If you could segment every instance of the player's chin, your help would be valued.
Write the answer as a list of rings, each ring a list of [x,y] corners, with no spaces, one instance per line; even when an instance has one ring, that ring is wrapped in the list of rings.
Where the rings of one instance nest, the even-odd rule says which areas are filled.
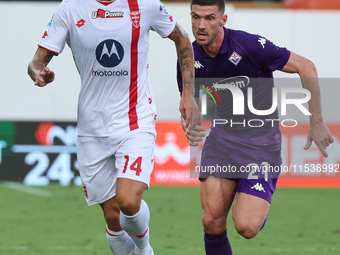
[[[203,38],[196,36],[196,38],[195,38],[197,43],[201,46],[207,46],[209,43],[207,39],[205,38]]]

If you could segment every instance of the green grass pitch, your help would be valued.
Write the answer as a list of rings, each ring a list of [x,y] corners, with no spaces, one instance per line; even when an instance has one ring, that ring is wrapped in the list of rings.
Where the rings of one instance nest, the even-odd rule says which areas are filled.
[[[20,184],[2,183],[0,187],[0,255],[7,255],[58,255],[107,255],[111,254],[106,242],[104,218],[99,206],[87,207],[81,187],[63,187],[56,185],[41,187],[27,187]],[[246,240],[237,234],[232,221],[228,219],[228,233],[235,255],[280,255],[291,254],[295,255],[340,254],[340,202],[340,189],[277,189],[274,197],[266,227],[253,240]],[[199,199],[199,187],[152,187],[145,194],[145,199],[149,204],[151,212],[150,232],[152,245],[156,255],[204,255],[203,236],[203,229],[201,225],[201,209]]]

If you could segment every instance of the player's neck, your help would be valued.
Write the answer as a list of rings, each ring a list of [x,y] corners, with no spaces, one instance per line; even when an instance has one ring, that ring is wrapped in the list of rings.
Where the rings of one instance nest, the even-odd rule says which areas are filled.
[[[210,44],[205,46],[202,46],[206,54],[213,58],[218,54],[222,46],[224,40],[224,36],[225,32],[223,28],[224,27],[221,27],[217,36],[214,41]]]

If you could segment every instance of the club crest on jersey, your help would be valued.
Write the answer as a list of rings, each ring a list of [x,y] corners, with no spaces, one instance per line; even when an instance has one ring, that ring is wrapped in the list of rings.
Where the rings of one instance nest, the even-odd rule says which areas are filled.
[[[229,61],[235,65],[236,66],[238,65],[242,58],[239,54],[234,51],[229,58]]]
[[[102,9],[98,9],[97,11],[93,11],[92,14],[92,19],[101,18],[119,18],[123,17],[124,13],[120,11],[116,12],[114,12],[106,11]]]
[[[130,15],[132,22],[133,26],[137,28],[140,26],[140,11],[132,11],[130,14]]]

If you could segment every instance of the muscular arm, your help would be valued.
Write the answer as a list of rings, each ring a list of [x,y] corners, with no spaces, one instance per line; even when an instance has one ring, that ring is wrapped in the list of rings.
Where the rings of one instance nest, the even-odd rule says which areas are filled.
[[[33,58],[29,64],[28,67],[28,73],[31,78],[35,83],[35,85],[42,87],[53,81],[55,76],[54,72],[51,71],[47,66],[50,61],[54,55],[55,54],[43,48],[39,47],[38,48]]]
[[[282,70],[282,71],[290,73],[298,73],[301,79],[302,85],[303,87],[311,92],[311,99],[309,102],[309,110],[312,114],[311,119],[314,121],[323,122],[321,110],[321,97],[319,84],[318,79],[317,71],[313,63],[310,61],[292,52],[290,57],[287,63]]]
[[[193,64],[194,62],[193,51],[191,43],[187,33],[182,29],[180,25],[177,24],[174,30],[168,38],[175,42],[177,54],[182,73],[183,85],[183,93],[189,92],[194,95],[194,68]]]
[[[292,52],[287,64],[283,67],[282,71],[289,73],[298,73],[301,79],[302,85],[305,89],[309,90],[311,94],[311,98],[309,102],[309,110],[312,115],[310,117],[310,130],[308,135],[307,142],[305,149],[309,149],[313,140],[324,156],[327,157],[326,148],[328,145],[334,141],[327,127],[323,122],[323,119],[321,107],[321,96],[320,89],[317,72],[316,68],[312,62]]]
[[[177,24],[173,32],[169,37],[175,43],[177,54],[178,60],[181,68],[182,76],[182,81],[183,87],[181,100],[180,105],[180,111],[182,116],[186,123],[186,127],[190,126],[193,127],[198,124],[200,124],[201,119],[197,105],[194,99],[194,59],[192,46],[189,38],[187,33]]]

